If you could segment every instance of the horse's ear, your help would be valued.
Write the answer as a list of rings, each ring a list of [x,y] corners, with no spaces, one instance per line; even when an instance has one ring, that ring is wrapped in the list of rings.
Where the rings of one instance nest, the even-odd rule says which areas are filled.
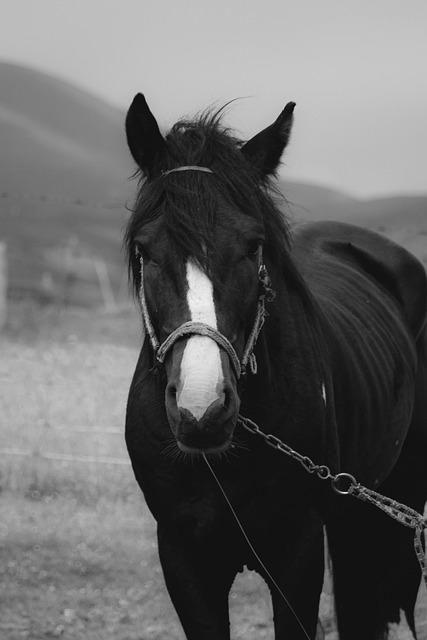
[[[256,135],[245,144],[241,150],[245,156],[251,163],[257,167],[263,177],[274,174],[279,164],[281,156],[289,140],[293,120],[294,102],[289,102],[274,123]]]
[[[135,97],[128,111],[125,124],[127,140],[130,151],[135,161],[145,175],[149,176],[153,173],[156,162],[164,150],[166,145],[165,141],[160,131],[156,120],[151,112],[143,95],[139,92]]]

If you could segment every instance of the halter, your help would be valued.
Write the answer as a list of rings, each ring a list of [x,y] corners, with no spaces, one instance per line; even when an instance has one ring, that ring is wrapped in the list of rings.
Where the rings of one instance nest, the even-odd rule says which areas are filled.
[[[210,168],[196,165],[185,165],[187,166],[182,166],[169,170],[163,171],[161,172],[161,176],[167,176],[167,175],[175,172],[190,171],[197,171],[202,172],[209,173],[213,174],[214,172]]]
[[[255,345],[266,318],[265,302],[273,301],[275,293],[271,286],[267,270],[261,258],[261,262],[258,271],[260,290],[254,322],[246,343],[241,360],[239,358],[232,344],[223,334],[213,327],[205,323],[190,321],[183,323],[170,333],[161,344],[158,339],[149,315],[144,286],[144,263],[142,254],[136,248],[135,252],[140,264],[140,276],[139,301],[146,331],[158,362],[164,363],[166,356],[177,340],[186,335],[202,335],[212,339],[228,354],[237,378],[245,374],[248,363],[253,374],[257,373],[257,364],[254,352]]]
[[[208,337],[215,341],[228,355],[237,378],[245,374],[248,363],[253,374],[257,373],[257,364],[254,352],[255,345],[266,318],[265,302],[272,301],[275,296],[266,267],[263,262],[261,248],[260,252],[260,262],[258,272],[260,288],[257,304],[257,308],[253,325],[245,346],[241,360],[239,358],[232,344],[223,334],[213,327],[205,323],[189,321],[182,324],[169,334],[162,344],[157,337],[149,313],[145,295],[144,282],[144,263],[142,255],[137,248],[135,252],[140,264],[140,278],[139,301],[146,331],[158,362],[164,363],[166,356],[177,340],[186,335],[200,335]],[[171,173],[185,171],[197,171],[214,174],[210,168],[194,165],[188,165],[162,172],[161,176],[165,176]]]

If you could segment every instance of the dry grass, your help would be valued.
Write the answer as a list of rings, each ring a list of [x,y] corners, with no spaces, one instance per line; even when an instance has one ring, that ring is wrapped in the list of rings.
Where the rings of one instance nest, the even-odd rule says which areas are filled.
[[[0,419],[0,449],[10,448],[31,453],[24,459],[15,455],[2,456],[1,487],[25,494],[51,495],[65,492],[86,500],[99,497],[122,498],[135,491],[132,471],[126,466],[93,464],[47,460],[38,455],[46,452],[64,454],[78,457],[99,456],[118,458],[127,462],[123,431],[126,397],[137,354],[130,348],[99,344],[84,344],[71,340],[62,344],[42,342],[31,344],[3,341],[0,345],[2,356],[0,362],[0,381],[2,392]],[[118,434],[100,432],[112,428],[118,429]]]
[[[0,529],[0,557],[4,560],[0,584],[0,638],[5,640],[53,638],[99,640],[184,639],[183,634],[165,590],[157,555],[153,520],[146,508],[129,466],[121,466],[52,461],[43,459],[37,452],[55,451],[77,456],[94,455],[128,459],[122,434],[95,434],[97,428],[115,428],[123,426],[126,397],[137,354],[136,348],[76,341],[74,335],[61,337],[61,344],[38,339],[35,343],[1,340],[0,383],[3,390],[0,411],[0,448],[13,448],[32,452],[32,456],[2,456],[0,509],[2,513]],[[238,578],[231,594],[233,638],[272,638],[270,601],[266,586],[254,573],[247,573]],[[85,425],[86,433],[72,433],[71,429]]]
[[[34,501],[8,494],[0,498],[3,517],[0,534],[0,637],[4,640],[39,640],[58,637],[67,640],[183,640],[184,636],[164,587],[157,555],[153,521],[141,499],[125,503],[101,499],[95,506],[87,507],[69,497]],[[239,578],[231,594],[233,638],[259,639],[271,639],[271,612],[266,588],[254,573]]]
[[[66,640],[183,640],[184,636],[165,590],[156,551],[155,526],[136,485],[130,467],[46,460],[38,454],[48,451],[77,456],[93,455],[127,459],[122,433],[112,434],[97,433],[97,429],[123,428],[127,392],[137,355],[137,342],[131,329],[119,346],[108,343],[118,326],[109,333],[108,322],[104,317],[102,334],[96,333],[98,317],[80,313],[75,324],[54,325],[55,341],[48,341],[49,329],[44,327],[36,340],[19,341],[10,333],[0,341],[0,448],[13,448],[31,452],[29,457],[1,455],[0,510],[0,638],[5,640],[62,638]],[[247,572],[237,578],[230,596],[233,639],[272,639],[271,606],[267,588],[255,574]],[[336,640],[330,609],[330,595],[325,591],[322,603],[322,616],[328,640]],[[396,632],[395,638],[405,639],[404,631]],[[427,620],[425,609],[419,619]],[[425,626],[420,638],[427,638]],[[122,326],[127,327],[128,319],[122,319]],[[84,432],[72,432],[83,426]]]
[[[133,639],[167,637],[153,631],[166,618],[171,625],[178,626],[163,588],[155,549],[154,524],[144,509],[143,501],[132,504],[100,499],[96,505],[85,507],[71,498],[61,498],[32,501],[7,494],[1,498],[1,506],[5,519],[1,528],[0,554],[2,559],[0,590],[0,636],[3,640],[62,638],[66,640]]]
[[[2,640],[62,638],[66,640],[92,640],[183,639],[183,634],[165,590],[156,551],[155,524],[144,503],[129,466],[119,466],[47,460],[37,454],[49,451],[77,456],[92,455],[127,459],[123,434],[97,434],[97,429],[120,428],[124,423],[126,397],[137,355],[136,348],[93,342],[76,341],[75,332],[54,343],[44,340],[21,342],[4,338],[0,343],[0,384],[3,391],[0,404],[0,447],[31,452],[29,457],[2,455],[0,508],[2,515],[0,527],[0,554],[3,568],[0,577],[0,636]],[[239,578],[231,595],[234,638],[271,638],[271,609],[266,587],[254,573]],[[85,426],[86,433],[73,433],[73,429]]]

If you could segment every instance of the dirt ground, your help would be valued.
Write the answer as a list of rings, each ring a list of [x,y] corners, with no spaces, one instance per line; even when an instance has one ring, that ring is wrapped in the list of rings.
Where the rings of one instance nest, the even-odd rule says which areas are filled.
[[[85,506],[72,498],[20,497],[6,492],[0,498],[1,521],[0,528],[0,639],[5,640],[47,640],[55,638],[68,640],[184,640],[184,635],[164,587],[156,549],[154,522],[140,497],[127,501],[100,500],[95,504]],[[273,640],[271,607],[268,591],[262,580],[253,572],[246,572],[237,578],[230,594],[232,640]],[[319,633],[318,638],[337,640],[331,613],[330,593],[327,588],[322,597],[321,616],[325,636]],[[419,627],[421,640],[427,637],[426,593],[420,600],[418,618],[425,621]],[[403,627],[394,629],[390,640],[408,640],[412,638]]]
[[[100,501],[94,506],[83,507],[71,499],[21,499],[11,495],[3,495],[0,499],[2,522],[0,526],[0,639],[5,640],[46,640],[53,637],[68,640],[176,640],[185,638],[164,588],[156,550],[153,522],[141,499],[129,503]],[[231,594],[233,638],[271,638],[271,611],[266,588],[256,575],[248,573],[236,583]]]

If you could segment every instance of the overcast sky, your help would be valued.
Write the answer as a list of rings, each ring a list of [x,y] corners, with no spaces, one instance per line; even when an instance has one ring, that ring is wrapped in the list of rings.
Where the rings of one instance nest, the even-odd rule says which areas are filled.
[[[294,132],[283,171],[284,175],[327,185],[361,196],[401,192],[427,192],[427,0],[292,0],[174,0],[1,0],[0,58],[14,61],[59,75],[125,108],[137,91],[143,91],[161,126],[168,126],[180,116],[194,113],[207,105],[246,96],[232,107],[226,120],[245,138],[272,122],[289,99],[297,102]]]

